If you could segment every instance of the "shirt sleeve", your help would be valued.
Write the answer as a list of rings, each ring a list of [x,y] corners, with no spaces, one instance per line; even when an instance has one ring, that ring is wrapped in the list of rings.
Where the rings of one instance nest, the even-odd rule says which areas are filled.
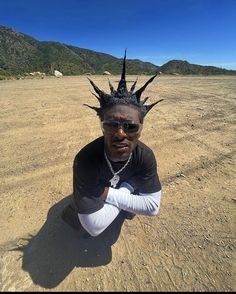
[[[104,204],[104,202],[101,196],[103,192],[104,188],[100,184],[98,178],[99,174],[97,166],[92,161],[86,160],[82,157],[77,157],[74,162],[73,169],[73,194],[74,202],[78,212],[82,214],[87,214],[95,212],[102,208]]]
[[[93,213],[89,214],[81,214],[79,213],[78,215],[80,222],[86,231],[92,236],[96,236],[102,233],[113,221],[118,215],[120,211],[120,209],[108,203],[105,203],[103,207],[99,210]]]
[[[108,193],[106,200],[106,203],[109,203],[117,207],[117,208],[132,212],[132,213],[144,215],[149,216],[153,216],[158,214],[160,206],[161,196],[161,191],[160,191],[153,193],[144,194],[136,195],[130,193],[127,189],[122,189],[124,188],[119,189],[109,188]]]
[[[144,154],[142,159],[141,166],[136,174],[131,177],[131,178],[126,180],[126,182],[130,184],[138,194],[143,193],[153,193],[157,192],[161,190],[161,185],[157,171],[157,164],[156,159],[154,153],[150,150]]]

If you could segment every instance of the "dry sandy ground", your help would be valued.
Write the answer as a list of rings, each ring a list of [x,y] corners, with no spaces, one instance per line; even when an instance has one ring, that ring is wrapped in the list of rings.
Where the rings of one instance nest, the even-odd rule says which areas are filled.
[[[75,155],[83,146],[101,134],[98,119],[93,111],[81,104],[86,103],[97,105],[96,98],[90,94],[91,88],[86,77],[72,77],[1,81],[0,86],[0,153],[1,196],[0,201],[0,290],[5,291],[235,291],[236,261],[235,262],[236,242],[236,197],[235,190],[236,182],[235,159],[236,77],[168,77],[162,76],[150,84],[146,92],[151,102],[161,98],[166,99],[150,112],[146,119],[141,140],[153,149],[158,161],[158,170],[163,188],[163,196],[159,215],[155,217],[136,216],[132,221],[119,219],[99,237],[88,239],[81,238],[77,233],[61,220],[60,213],[69,201],[72,190],[72,163]],[[98,86],[108,91],[107,77],[94,75],[93,79]],[[139,77],[137,86],[140,87],[147,77]],[[115,86],[120,77],[114,75],[111,80]],[[137,77],[129,76],[127,81],[133,81]]]

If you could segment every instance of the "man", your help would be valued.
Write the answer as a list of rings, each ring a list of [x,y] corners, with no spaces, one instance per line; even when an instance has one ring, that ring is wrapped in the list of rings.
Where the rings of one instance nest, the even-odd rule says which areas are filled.
[[[89,80],[96,93],[95,95],[100,103],[100,108],[86,105],[96,111],[100,119],[103,136],[93,141],[84,147],[75,157],[73,168],[73,196],[75,207],[74,211],[71,205],[64,213],[63,218],[72,225],[71,218],[74,213],[74,222],[78,221],[87,232],[92,236],[96,236],[103,232],[113,221],[117,217],[119,213],[123,213],[125,217],[131,219],[136,214],[151,216],[157,215],[160,206],[161,192],[161,185],[158,177],[155,157],[151,149],[139,140],[142,130],[144,117],[152,107],[162,100],[160,100],[150,105],[144,105],[148,98],[140,100],[142,93],[150,82],[152,82],[156,75],[146,82],[145,85],[134,93],[134,91],[137,79],[129,91],[127,90],[125,77],[126,57],[125,53],[121,78],[117,89],[115,91],[109,80],[111,94],[109,95],[102,91],[90,80]]]

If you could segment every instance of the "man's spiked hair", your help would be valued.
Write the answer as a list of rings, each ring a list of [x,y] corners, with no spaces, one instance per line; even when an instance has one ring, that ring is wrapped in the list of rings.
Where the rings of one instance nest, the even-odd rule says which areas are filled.
[[[144,100],[140,99],[143,91],[144,91],[148,84],[152,82],[157,75],[157,73],[147,81],[140,89],[135,92],[134,91],[137,82],[137,78],[129,91],[127,90],[126,81],[126,50],[125,55],[123,61],[123,67],[121,76],[121,80],[119,82],[117,90],[114,89],[111,83],[108,78],[111,94],[107,94],[96,86],[93,81],[88,78],[95,91],[97,94],[92,93],[98,100],[100,104],[100,108],[92,106],[87,104],[83,104],[96,111],[100,119],[103,120],[104,111],[111,106],[119,104],[132,105],[137,106],[141,113],[141,122],[142,122],[147,113],[158,103],[162,101],[163,99],[157,101],[149,105],[144,105],[149,98],[149,97],[144,98]]]

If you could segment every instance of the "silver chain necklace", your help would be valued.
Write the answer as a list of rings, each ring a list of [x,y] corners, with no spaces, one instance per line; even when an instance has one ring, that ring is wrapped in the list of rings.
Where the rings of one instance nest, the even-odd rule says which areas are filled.
[[[104,154],[108,165],[113,175],[112,179],[109,180],[111,184],[111,186],[115,188],[120,179],[119,175],[118,174],[125,169],[125,168],[129,163],[132,157],[132,152],[131,152],[127,162],[125,164],[119,171],[115,172],[114,171],[110,162],[106,154],[105,150],[104,149]]]

